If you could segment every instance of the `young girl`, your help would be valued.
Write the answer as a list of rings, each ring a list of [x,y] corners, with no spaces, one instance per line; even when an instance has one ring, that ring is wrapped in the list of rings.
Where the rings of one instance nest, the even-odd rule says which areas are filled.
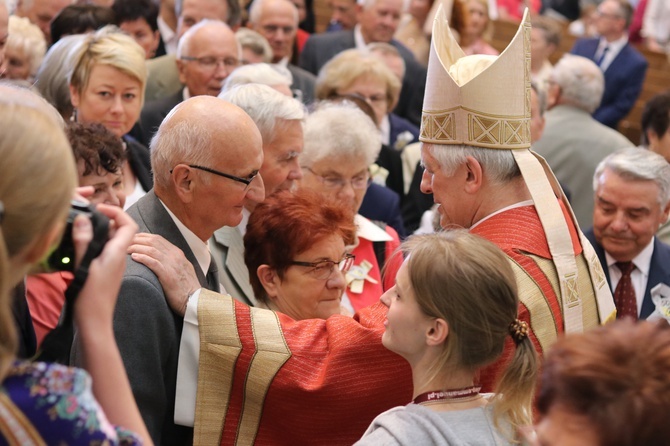
[[[357,445],[469,444],[488,445],[511,444],[516,440],[517,427],[532,425],[531,403],[537,374],[537,359],[535,350],[527,335],[527,324],[517,319],[518,301],[514,275],[506,257],[494,244],[462,230],[456,230],[412,238],[402,246],[409,255],[396,275],[396,285],[383,295],[382,299],[389,307],[382,341],[385,347],[406,359],[411,366],[414,390],[412,402],[406,406],[393,408],[377,417]],[[500,379],[496,394],[479,394],[476,371],[500,357],[507,337],[511,335],[517,346],[515,356]]]

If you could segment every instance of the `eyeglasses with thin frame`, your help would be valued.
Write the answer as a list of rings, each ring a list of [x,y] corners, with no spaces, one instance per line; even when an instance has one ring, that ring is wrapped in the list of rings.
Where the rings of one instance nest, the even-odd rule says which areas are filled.
[[[342,259],[337,261],[331,260],[323,260],[316,262],[310,262],[292,261],[288,264],[293,265],[311,268],[310,272],[317,280],[326,280],[330,278],[337,268],[341,272],[346,273],[350,269],[354,262],[355,256],[351,254],[346,254]]]
[[[309,167],[303,166],[302,168],[308,171],[314,175],[329,189],[343,189],[347,183],[351,184],[351,187],[356,190],[366,189],[369,185],[371,181],[370,173],[367,171],[363,175],[352,178],[348,180],[340,177],[328,176],[324,176],[317,173]]]
[[[187,164],[188,167],[195,169],[201,170],[207,172],[245,184],[245,190],[247,190],[252,182],[258,175],[260,171],[254,171],[248,178],[243,178],[232,175],[210,168],[202,166],[197,165]],[[172,173],[174,169],[172,169],[168,172]]]
[[[187,61],[195,61],[201,66],[207,69],[216,69],[221,63],[227,70],[232,70],[240,65],[240,61],[236,58],[230,57],[221,58],[212,56],[195,57],[187,56],[183,56],[179,59]]]

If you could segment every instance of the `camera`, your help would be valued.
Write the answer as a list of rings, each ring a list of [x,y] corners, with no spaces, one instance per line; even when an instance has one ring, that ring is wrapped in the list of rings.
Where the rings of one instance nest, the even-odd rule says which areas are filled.
[[[104,215],[94,209],[94,207],[84,202],[73,200],[71,206],[67,219],[65,229],[60,243],[47,259],[47,267],[49,271],[74,271],[75,263],[75,253],[72,235],[73,224],[75,219],[78,215],[84,215],[91,220],[93,228],[93,238],[89,244],[87,254],[94,258],[98,256],[102,251],[109,236],[109,219]]]

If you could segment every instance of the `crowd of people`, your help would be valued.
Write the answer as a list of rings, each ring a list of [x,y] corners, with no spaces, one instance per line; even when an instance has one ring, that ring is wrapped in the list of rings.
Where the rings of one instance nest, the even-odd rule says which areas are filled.
[[[327,30],[317,33],[313,0],[0,0],[0,426],[0,444],[325,445],[496,444],[565,445],[659,445],[667,443],[664,415],[670,407],[670,159],[670,90],[649,99],[641,115],[642,141],[630,141],[616,129],[639,98],[648,63],[641,51],[670,51],[670,9],[661,0],[530,0],[330,0]],[[490,42],[496,19],[518,23],[518,31],[501,53]],[[568,29],[583,36],[554,66],[550,61]]]

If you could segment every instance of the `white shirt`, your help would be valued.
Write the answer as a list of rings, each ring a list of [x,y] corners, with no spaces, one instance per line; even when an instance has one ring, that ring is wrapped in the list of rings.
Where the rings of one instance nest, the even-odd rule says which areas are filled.
[[[632,261],[636,268],[631,273],[631,281],[635,292],[638,315],[640,314],[649,275],[650,264],[654,248],[654,238]],[[605,251],[605,255],[608,268],[612,292],[614,292],[622,276],[621,270],[614,264],[618,262]]]
[[[360,24],[356,24],[354,28],[354,33],[355,45],[356,49],[357,49],[364,52],[368,52],[367,44],[364,38],[362,33]]]
[[[600,65],[601,70],[605,72],[611,64],[616,57],[628,42],[628,36],[624,35],[619,39],[611,42],[607,42],[606,39],[602,38],[600,39],[598,48],[595,54],[594,60],[598,61],[604,51],[605,47],[608,47],[608,51],[603,61]]]
[[[179,353],[178,364],[195,364],[196,368],[182,367],[178,366],[175,399],[175,423],[179,424],[176,419],[183,419],[183,412],[190,413],[191,421],[194,417],[197,383],[199,352],[199,334],[197,324],[197,314],[195,314],[195,324],[187,322],[187,316],[185,315]],[[163,205],[187,243],[194,255],[202,272],[206,275],[211,261],[211,255],[207,245],[179,220],[161,200]],[[197,307],[197,300],[201,289],[198,289],[191,297]],[[190,424],[184,424],[193,427],[193,420]]]
[[[158,29],[164,44],[165,48],[167,54],[176,54],[177,50],[178,42],[176,32],[172,30],[160,16],[159,16],[157,20]]]

